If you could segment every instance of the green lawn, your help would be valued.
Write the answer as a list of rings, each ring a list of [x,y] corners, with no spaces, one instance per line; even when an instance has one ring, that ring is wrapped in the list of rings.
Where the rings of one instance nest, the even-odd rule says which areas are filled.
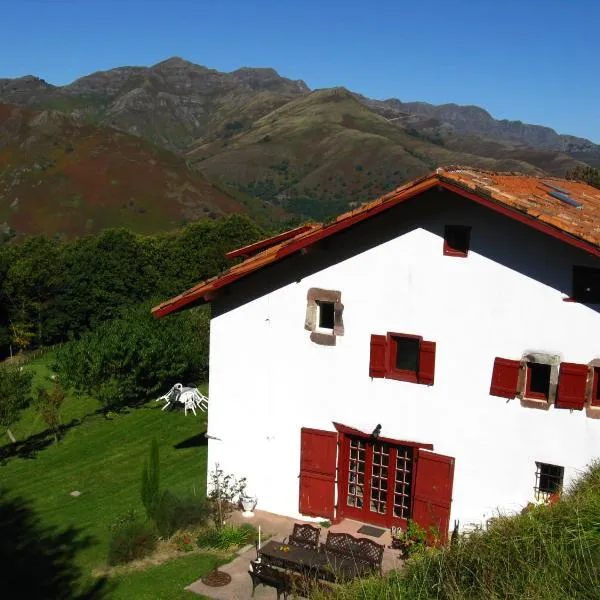
[[[131,572],[114,578],[110,581],[117,587],[110,596],[111,600],[187,600],[200,599],[201,597],[185,591],[184,588],[191,583],[210,571],[223,562],[213,555],[207,554],[195,554],[182,557],[172,561],[144,571]]]
[[[206,429],[206,415],[199,411],[197,418],[188,413],[161,411],[162,403],[151,402],[126,413],[120,413],[111,420],[106,419],[93,399],[70,395],[63,406],[62,422],[67,423],[79,418],[82,422],[67,429],[58,445],[49,445],[35,453],[31,458],[9,457],[0,470],[0,484],[11,493],[29,499],[45,525],[75,526],[94,538],[95,542],[78,555],[78,563],[86,577],[95,569],[105,566],[109,539],[109,526],[118,515],[133,507],[143,517],[143,508],[140,498],[140,475],[152,438],[156,436],[160,449],[161,486],[176,491],[205,494],[207,450],[203,433]],[[113,598],[180,598],[178,591],[208,570],[210,558],[193,554],[144,571],[134,572],[113,578],[118,585]],[[18,440],[44,430],[43,424],[30,407],[12,429]],[[39,382],[49,373],[50,357],[46,356],[25,368],[34,370]],[[76,490],[82,494],[73,498],[69,493]]]

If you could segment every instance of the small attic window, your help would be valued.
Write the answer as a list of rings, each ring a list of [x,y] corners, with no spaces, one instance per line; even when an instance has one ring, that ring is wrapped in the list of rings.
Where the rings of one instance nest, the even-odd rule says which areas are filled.
[[[572,276],[572,294],[571,299],[577,302],[586,303],[600,303],[600,269],[591,267],[578,266],[574,266]]]
[[[344,335],[344,328],[342,316],[344,307],[341,302],[341,291],[329,290],[318,288],[309,288],[307,295],[307,303],[305,323],[305,329],[311,332],[310,336],[310,340],[317,344],[331,346],[336,345],[336,337]]]
[[[471,227],[467,226],[449,225],[445,225],[444,238],[443,254],[447,256],[465,257],[469,254]]]

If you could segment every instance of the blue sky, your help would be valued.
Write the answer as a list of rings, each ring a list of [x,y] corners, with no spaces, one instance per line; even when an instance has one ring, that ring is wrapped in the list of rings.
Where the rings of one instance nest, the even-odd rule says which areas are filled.
[[[437,103],[475,104],[484,107],[494,116],[550,126],[560,132],[583,136],[600,144],[600,0],[411,0],[319,0],[167,0],[0,0],[0,78],[34,74],[52,83],[65,84],[87,73],[125,65],[150,65],[174,55],[227,72],[243,66],[270,66],[286,77],[305,80],[311,88],[342,86],[375,98],[397,97],[405,101],[419,100]]]

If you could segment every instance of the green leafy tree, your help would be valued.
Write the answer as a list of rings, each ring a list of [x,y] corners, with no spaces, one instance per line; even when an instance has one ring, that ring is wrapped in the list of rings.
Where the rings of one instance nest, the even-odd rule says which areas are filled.
[[[10,427],[19,417],[21,411],[30,403],[31,399],[30,393],[31,389],[31,375],[14,367],[0,367],[0,426],[5,429],[12,442],[16,441],[10,429]]]
[[[50,385],[49,389],[40,387],[36,389],[36,396],[34,404],[42,418],[54,436],[55,443],[58,443],[58,431],[60,423],[60,410],[65,398],[65,393],[59,381],[55,379]]]
[[[187,311],[157,321],[150,313],[151,303],[147,303],[124,312],[120,318],[102,323],[92,331],[84,333],[79,340],[67,343],[57,350],[55,368],[64,384],[97,397],[106,408],[142,403],[179,381],[183,383],[205,381],[208,374],[209,315],[205,308]]]
[[[11,335],[16,346],[24,349],[32,345],[43,345],[56,337],[58,331],[47,331],[47,324],[54,310],[53,299],[63,284],[61,256],[62,248],[58,241],[41,236],[28,238],[19,250],[12,253],[12,259],[2,286],[2,295],[6,298]]]

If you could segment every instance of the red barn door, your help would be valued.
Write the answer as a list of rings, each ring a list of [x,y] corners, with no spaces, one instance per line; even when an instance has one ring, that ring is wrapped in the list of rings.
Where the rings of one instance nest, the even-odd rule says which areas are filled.
[[[299,512],[305,515],[323,517],[334,520],[337,455],[337,432],[331,432],[306,428],[301,428],[301,435],[300,474],[299,497]]]

